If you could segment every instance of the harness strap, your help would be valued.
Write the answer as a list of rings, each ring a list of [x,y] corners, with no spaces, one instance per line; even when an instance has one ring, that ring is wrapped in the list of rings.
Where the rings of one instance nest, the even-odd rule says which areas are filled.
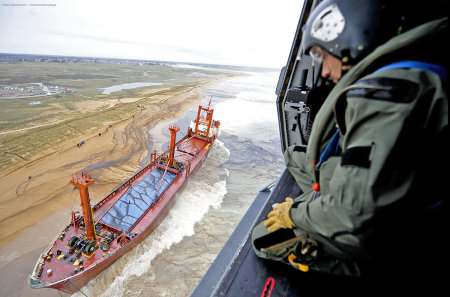
[[[337,155],[339,147],[339,141],[340,139],[339,128],[335,133],[320,157],[319,162],[316,167],[316,170],[320,170],[320,165],[326,161],[327,161],[329,157]]]
[[[436,73],[440,78],[440,79],[446,83],[448,83],[448,69],[445,68],[439,65],[428,63],[416,61],[400,61],[388,65],[381,68],[374,72],[375,73],[385,70],[403,68],[416,68],[421,69],[426,71],[430,71]]]

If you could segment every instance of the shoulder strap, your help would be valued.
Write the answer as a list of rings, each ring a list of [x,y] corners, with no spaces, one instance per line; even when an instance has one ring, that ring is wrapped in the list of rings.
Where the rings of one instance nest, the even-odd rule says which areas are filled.
[[[422,62],[414,61],[400,61],[388,65],[381,68],[374,72],[374,73],[379,72],[385,70],[401,68],[416,68],[424,70],[433,72],[439,75],[440,79],[446,83],[448,83],[448,69],[443,67],[439,65]]]
[[[326,161],[327,161],[329,157],[338,155],[340,135],[339,130],[338,128],[337,130],[328,144],[321,156],[319,162],[316,167],[316,171],[320,170],[320,165]]]

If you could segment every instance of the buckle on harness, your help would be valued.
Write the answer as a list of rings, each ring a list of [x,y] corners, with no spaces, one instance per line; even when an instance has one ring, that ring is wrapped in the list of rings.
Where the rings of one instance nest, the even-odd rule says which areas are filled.
[[[294,261],[294,260],[298,258],[296,257],[293,253],[288,256],[288,259],[291,264],[291,265],[300,270],[304,272],[308,272],[309,271],[309,267],[307,265],[303,265]]]

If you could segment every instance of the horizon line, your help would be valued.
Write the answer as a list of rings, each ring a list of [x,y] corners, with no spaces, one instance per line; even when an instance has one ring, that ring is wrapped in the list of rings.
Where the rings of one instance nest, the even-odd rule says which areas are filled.
[[[196,62],[183,62],[177,61],[155,60],[138,59],[126,58],[109,58],[105,57],[87,56],[74,56],[64,55],[42,54],[38,54],[16,53],[4,53],[0,52],[0,55],[28,55],[33,56],[56,57],[79,58],[101,59],[114,60],[127,60],[131,61],[154,62],[159,62],[175,64],[194,64],[205,65],[218,66],[241,67],[256,68],[269,69],[273,69],[280,70],[277,68],[270,67],[252,66],[231,65],[225,64],[212,64]]]

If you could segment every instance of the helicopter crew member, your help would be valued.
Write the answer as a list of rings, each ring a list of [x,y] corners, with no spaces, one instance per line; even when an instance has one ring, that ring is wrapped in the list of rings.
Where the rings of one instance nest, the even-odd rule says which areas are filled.
[[[410,1],[392,1],[324,0],[312,11],[303,30],[302,49],[316,61],[322,62],[322,75],[337,83],[325,101],[315,118],[308,146],[291,146],[285,152],[286,165],[303,191],[302,195],[279,204],[268,214],[268,219],[255,227],[252,236],[253,247],[259,257],[280,261],[304,271],[311,270],[350,276],[362,276],[366,273],[380,271],[373,267],[383,266],[383,273],[409,272],[417,277],[423,272],[432,273],[439,264],[442,250],[440,242],[444,235],[443,227],[444,197],[448,191],[445,171],[448,167],[448,97],[447,93],[448,57],[446,41],[448,34],[448,17],[437,6],[431,15],[422,7],[429,4],[412,6]],[[285,238],[282,233],[291,230],[297,239],[283,246],[267,244],[270,239]]]

